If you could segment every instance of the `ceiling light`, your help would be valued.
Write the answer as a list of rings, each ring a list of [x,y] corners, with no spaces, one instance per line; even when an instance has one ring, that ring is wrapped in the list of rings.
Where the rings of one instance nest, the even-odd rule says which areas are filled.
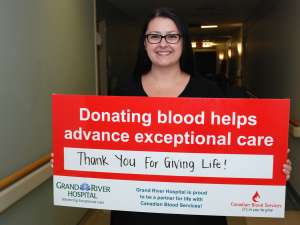
[[[224,58],[224,53],[220,52],[218,55],[219,60],[222,61]]]
[[[217,45],[215,44],[217,43],[208,41],[203,41],[202,43],[202,47],[205,48],[209,48]]]
[[[228,49],[228,53],[227,51],[228,55],[228,58],[231,58],[232,57],[232,53],[231,49]]]
[[[218,28],[218,25],[201,25],[201,28],[204,29],[214,28]]]
[[[192,42],[191,43],[192,48],[197,48],[197,43],[194,41]]]
[[[238,42],[240,43],[237,43],[237,50],[239,55],[243,54],[242,53],[242,43]]]

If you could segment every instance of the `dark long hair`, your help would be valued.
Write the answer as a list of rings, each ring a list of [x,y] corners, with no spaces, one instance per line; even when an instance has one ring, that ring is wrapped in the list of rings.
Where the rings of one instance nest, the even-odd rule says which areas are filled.
[[[157,17],[169,18],[175,23],[179,31],[182,36],[183,45],[182,46],[182,54],[180,58],[180,69],[184,72],[193,76],[195,72],[194,71],[194,63],[193,54],[187,25],[185,23],[172,9],[166,8],[158,8],[153,11],[146,19],[140,36],[138,50],[137,58],[135,68],[133,73],[136,78],[141,76],[146,73],[150,71],[152,63],[149,58],[145,49],[144,43],[145,37],[145,33],[148,27],[149,22],[153,19]]]

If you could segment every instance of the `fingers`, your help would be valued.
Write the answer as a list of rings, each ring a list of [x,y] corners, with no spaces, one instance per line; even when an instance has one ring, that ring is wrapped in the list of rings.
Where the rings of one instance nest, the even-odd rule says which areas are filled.
[[[292,164],[290,160],[288,159],[287,159],[285,164],[284,164],[283,168],[289,171],[290,173],[292,169]]]
[[[292,170],[292,164],[290,160],[288,159],[287,159],[285,164],[283,166],[283,172],[286,176],[286,180],[289,180],[290,178],[290,174]],[[290,148],[288,148],[287,151],[288,155],[290,152]]]
[[[52,169],[53,167],[54,161],[53,157],[54,159],[54,153],[52,151],[51,156],[50,165]]]
[[[289,171],[285,169],[283,169],[283,173],[285,174],[286,178],[286,180],[289,180],[290,178],[290,171]]]
[[[290,165],[284,164],[283,168],[283,172],[287,175],[290,174],[291,170],[292,169]]]
[[[290,174],[292,170],[292,164],[290,160],[288,158],[286,162],[283,166],[283,172],[286,176],[286,180],[289,180],[290,178]]]
[[[288,181],[290,179],[290,175],[286,175],[286,181]]]

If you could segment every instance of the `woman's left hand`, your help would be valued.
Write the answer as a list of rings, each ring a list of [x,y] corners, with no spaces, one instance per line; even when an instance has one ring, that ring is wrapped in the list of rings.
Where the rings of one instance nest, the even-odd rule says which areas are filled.
[[[290,179],[290,175],[292,170],[292,164],[290,160],[291,159],[287,159],[286,163],[283,164],[283,173],[285,174],[286,178],[286,180],[289,180]],[[290,150],[291,149],[288,149],[288,154]]]

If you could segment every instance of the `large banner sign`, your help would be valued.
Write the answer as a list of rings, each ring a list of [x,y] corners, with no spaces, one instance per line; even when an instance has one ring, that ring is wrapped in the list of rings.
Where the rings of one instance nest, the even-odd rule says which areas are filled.
[[[289,99],[228,99],[206,98],[165,98],[67,95],[53,95],[53,137],[54,159],[54,205],[130,211],[185,214],[239,216],[274,217],[283,217],[285,208],[285,188],[286,181],[282,169],[287,154],[288,140]]]

